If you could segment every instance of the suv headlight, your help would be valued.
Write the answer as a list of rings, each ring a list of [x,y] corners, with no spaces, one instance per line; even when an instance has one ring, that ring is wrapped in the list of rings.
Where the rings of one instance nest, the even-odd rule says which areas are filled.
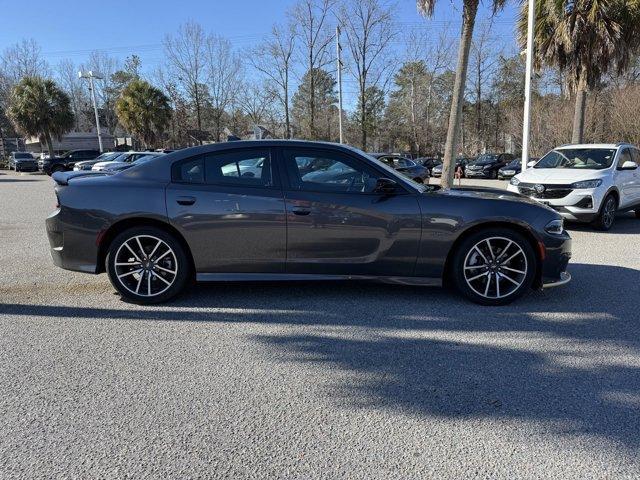
[[[564,223],[563,219],[557,219],[549,222],[545,227],[545,231],[550,234],[552,234],[559,235],[563,233],[564,229]]]
[[[599,187],[602,183],[602,179],[595,179],[593,180],[589,180],[577,182],[574,183],[570,186],[574,189],[586,189],[595,188]]]
[[[510,183],[510,184],[514,186],[518,186],[521,183],[519,179],[515,176],[511,178]]]

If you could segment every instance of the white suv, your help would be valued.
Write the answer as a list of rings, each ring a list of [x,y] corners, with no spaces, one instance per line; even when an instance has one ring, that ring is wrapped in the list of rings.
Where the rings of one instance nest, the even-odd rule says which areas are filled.
[[[530,168],[512,178],[507,190],[530,197],[553,208],[569,221],[592,222],[595,227],[604,230],[609,230],[614,222],[616,211],[624,211],[635,210],[636,217],[640,218],[640,152],[636,146],[624,143],[617,144],[580,144],[563,146],[550,151]]]

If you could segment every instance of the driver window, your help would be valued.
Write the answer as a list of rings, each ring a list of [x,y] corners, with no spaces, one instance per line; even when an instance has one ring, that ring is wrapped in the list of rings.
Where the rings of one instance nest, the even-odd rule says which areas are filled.
[[[285,154],[287,168],[293,189],[298,190],[324,192],[351,193],[370,193],[374,191],[379,174],[353,159],[338,153],[310,152],[298,152],[290,151]]]
[[[621,168],[624,163],[628,161],[633,161],[632,158],[630,150],[626,147],[620,154],[620,155],[617,167]]]

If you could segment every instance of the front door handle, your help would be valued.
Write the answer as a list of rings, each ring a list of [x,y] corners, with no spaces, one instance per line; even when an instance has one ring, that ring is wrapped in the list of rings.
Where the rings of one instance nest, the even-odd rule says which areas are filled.
[[[188,206],[188,205],[192,205],[196,202],[196,198],[191,196],[179,196],[176,200],[178,204]]]
[[[306,207],[295,206],[291,209],[295,215],[304,216],[308,215],[312,212],[311,211],[310,209]]]

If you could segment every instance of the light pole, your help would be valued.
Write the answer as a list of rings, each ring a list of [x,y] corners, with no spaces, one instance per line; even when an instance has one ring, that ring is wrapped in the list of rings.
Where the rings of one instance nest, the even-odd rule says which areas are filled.
[[[103,79],[97,72],[89,71],[84,72],[79,70],[78,74],[79,78],[88,78],[90,83],[90,88],[93,107],[95,116],[99,146],[99,150],[102,154],[103,150],[103,146],[101,133],[99,119],[98,111],[96,101],[95,91],[94,84],[94,79]]]
[[[336,27],[336,43],[337,65],[338,88],[339,100],[338,104],[339,114],[339,140],[340,144],[344,143],[343,138],[343,132],[342,111],[343,107],[342,96],[342,57],[341,59],[342,47],[340,41],[341,30],[339,24]]]
[[[527,168],[529,153],[530,129],[530,122],[531,114],[530,110],[531,104],[531,85],[533,65],[533,48],[534,36],[535,14],[535,0],[528,0],[528,15],[527,36],[526,59],[525,94],[523,126],[522,157],[522,172]]]

